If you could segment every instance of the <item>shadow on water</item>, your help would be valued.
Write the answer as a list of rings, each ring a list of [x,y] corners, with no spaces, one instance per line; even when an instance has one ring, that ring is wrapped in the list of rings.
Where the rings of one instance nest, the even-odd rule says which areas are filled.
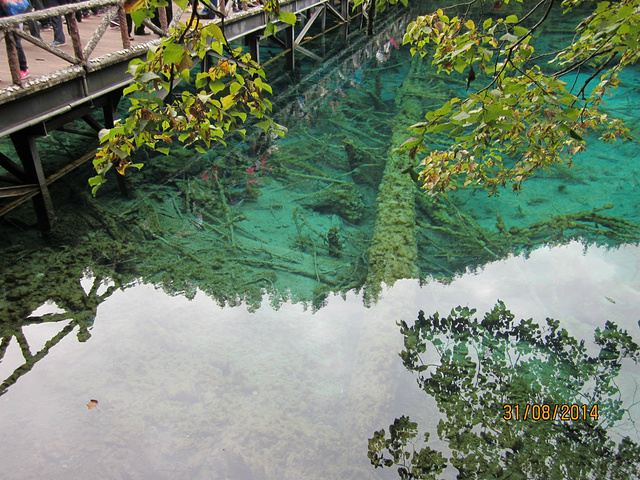
[[[147,163],[142,171],[127,178],[130,198],[123,198],[112,180],[92,199],[86,186],[87,170],[51,188],[59,220],[48,242],[40,241],[28,227],[31,211],[21,209],[4,221],[0,262],[0,358],[5,360],[0,395],[10,396],[22,376],[26,390],[14,393],[18,399],[30,392],[28,371],[49,389],[44,372],[66,372],[78,383],[59,381],[79,398],[89,395],[77,385],[91,385],[103,413],[93,425],[66,406],[72,393],[48,390],[56,418],[23,421],[30,431],[43,422],[50,443],[33,447],[42,454],[39,464],[75,469],[77,479],[94,464],[98,472],[110,471],[116,458],[127,456],[121,472],[148,470],[137,478],[389,478],[362,465],[367,438],[389,414],[383,405],[396,402],[391,418],[402,413],[412,383],[402,376],[395,353],[400,349],[395,321],[415,315],[414,307],[428,294],[435,309],[449,284],[464,285],[471,273],[509,265],[499,274],[457,290],[456,304],[509,296],[550,306],[553,289],[535,294],[534,285],[553,285],[553,263],[532,273],[519,265],[543,246],[569,245],[568,251],[615,252],[622,245],[637,244],[640,234],[640,206],[634,201],[639,172],[627,160],[637,155],[635,143],[619,143],[613,148],[594,142],[573,169],[559,167],[543,173],[520,194],[488,198],[483,190],[460,191],[439,199],[425,197],[401,170],[409,165],[406,158],[389,158],[389,150],[406,139],[406,126],[465,85],[465,81],[439,77],[429,65],[417,62],[399,45],[408,16],[389,20],[374,38],[358,37],[312,70],[305,61],[295,75],[280,74],[282,63],[274,62],[267,70],[274,85],[276,120],[290,130],[282,140],[261,132],[200,155],[174,146],[169,157],[138,153]],[[436,399],[429,424],[434,430],[439,417],[449,419],[440,451],[463,450],[475,441],[489,457],[510,447],[518,459],[538,455],[527,446],[513,447],[526,432],[525,424],[510,423],[514,431],[479,433],[469,426],[468,406],[481,418],[476,402],[492,393],[476,389],[481,335],[461,338],[456,329],[439,352],[451,361],[430,379],[448,378],[471,399],[466,407],[440,403],[451,392],[435,390],[434,380],[420,379],[420,387]],[[523,337],[518,345],[491,347],[500,355],[525,349],[519,369],[561,354],[560,345],[528,343]],[[80,434],[57,450],[55,432],[69,428],[62,420],[79,425],[94,444],[81,449],[86,459],[69,454]],[[615,111],[637,107],[640,102],[633,70],[622,81],[622,93],[608,107]],[[521,392],[522,404],[549,401],[579,403],[577,396],[545,397],[540,391]],[[54,134],[49,139],[49,160],[77,147]],[[574,361],[582,382],[595,368],[585,356]],[[537,424],[538,436],[566,431],[567,425]],[[627,300],[637,293],[637,277],[629,273],[623,292]],[[38,327],[52,334],[31,345],[27,333]],[[494,381],[515,388],[532,372]],[[588,313],[588,302],[568,293],[561,303],[577,302]],[[336,460],[318,477],[319,456]],[[599,317],[575,337],[591,338]],[[78,353],[79,343],[91,339],[92,355]],[[313,323],[299,322],[308,307],[317,315]],[[321,55],[329,39],[306,47]],[[378,295],[397,281],[399,285],[377,304]],[[604,366],[610,381],[617,365],[613,359]],[[396,431],[414,432],[413,425],[404,420]],[[406,349],[416,349],[407,330],[404,326]],[[490,278],[512,279],[494,289]],[[469,455],[454,466],[471,469]],[[491,357],[492,365],[505,369],[504,359]],[[59,345],[69,361],[52,354]],[[562,322],[573,322],[571,309]],[[466,355],[472,343],[476,357]]]

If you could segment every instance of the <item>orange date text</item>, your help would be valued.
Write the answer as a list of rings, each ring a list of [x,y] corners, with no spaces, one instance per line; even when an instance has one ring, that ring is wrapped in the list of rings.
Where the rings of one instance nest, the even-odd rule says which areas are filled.
[[[504,412],[503,419],[509,421],[513,420],[556,421],[572,421],[593,419],[598,420],[598,404],[591,405],[593,406],[573,404],[557,404],[553,405],[539,404],[527,404],[523,405],[515,404],[505,404],[503,407]]]

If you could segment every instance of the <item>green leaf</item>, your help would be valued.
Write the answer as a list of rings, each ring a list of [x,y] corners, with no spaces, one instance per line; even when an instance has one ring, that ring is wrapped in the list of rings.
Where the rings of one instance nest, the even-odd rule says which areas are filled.
[[[295,25],[297,21],[297,17],[295,13],[289,12],[284,12],[282,10],[279,14],[279,20],[283,22],[291,25]]]
[[[522,37],[528,34],[529,33],[529,29],[519,26],[514,26],[513,31],[516,36],[521,37]]]
[[[240,118],[242,122],[245,122],[247,118],[247,114],[243,112],[233,112],[232,115]]]
[[[132,84],[126,87],[123,91],[123,96],[128,95],[128,94],[138,90],[138,85],[135,84],[137,83],[132,83]]]
[[[119,157],[121,159],[126,159],[128,155],[128,153],[118,148],[113,145],[109,145],[109,150]]]
[[[183,11],[186,10],[189,0],[173,0]]]
[[[483,29],[488,29],[492,24],[492,20],[490,17],[483,22]]]
[[[104,179],[101,175],[97,175],[88,179],[88,182],[90,186],[94,186],[98,185],[98,186],[103,183],[104,183]]]
[[[242,85],[236,81],[231,83],[229,88],[230,94],[234,94],[243,87],[242,86]]]
[[[143,21],[151,16],[151,12],[148,9],[145,8],[138,10],[130,14],[133,21],[136,27],[142,24]]]
[[[269,128],[270,127],[272,122],[269,120],[263,120],[255,124],[255,126],[261,128],[266,132]]]
[[[257,78],[254,80],[254,84],[258,87],[263,90],[265,90],[272,94],[273,93],[272,90],[271,86],[266,83],[259,78]]]
[[[498,40],[503,41],[507,41],[512,43],[517,41],[519,38],[516,36],[510,33],[506,33]]]
[[[458,122],[460,122],[467,119],[471,116],[468,112],[462,111],[456,115],[452,117],[452,120],[454,120]]]
[[[505,23],[510,24],[518,23],[518,19],[517,15],[510,15],[506,17],[505,22]]]
[[[146,72],[136,79],[141,83],[147,83],[153,80],[157,80],[161,78],[154,72]]]
[[[217,94],[218,93],[224,89],[226,85],[220,80],[216,80],[216,81],[210,83],[209,87],[213,94]]]
[[[584,141],[583,139],[576,131],[569,127],[569,136],[574,139],[580,141]]]
[[[268,22],[265,29],[265,37],[267,37],[271,35],[275,35],[277,31],[277,28],[275,24],[276,23]]]
[[[171,43],[165,46],[163,55],[163,59],[164,63],[169,63],[179,65],[185,53],[184,49],[180,44]]]
[[[102,144],[103,140],[111,138],[111,134],[110,136],[111,130],[109,129],[101,129],[98,134],[99,140]]]
[[[218,25],[214,23],[210,23],[205,27],[203,29],[203,33],[214,38],[219,42],[223,43],[225,42],[225,38],[222,31]]]
[[[212,41],[210,47],[211,49],[217,53],[217,54],[222,55],[223,51],[223,45],[221,42],[217,41]]]

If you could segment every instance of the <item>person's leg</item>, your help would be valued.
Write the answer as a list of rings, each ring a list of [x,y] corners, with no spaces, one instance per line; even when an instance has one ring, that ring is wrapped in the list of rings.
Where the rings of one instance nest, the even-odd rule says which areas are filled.
[[[165,7],[166,11],[167,21],[168,26],[170,24],[173,18],[173,4],[172,0],[169,0],[168,2],[168,6]]]
[[[66,38],[63,31],[63,25],[61,16],[57,16],[55,17],[51,17],[51,23],[54,33],[54,43],[62,44],[66,43]]]
[[[32,36],[41,40],[40,31],[40,30],[39,26],[37,22],[33,20],[31,20],[27,22],[27,23],[29,31]]]
[[[21,43],[21,39],[18,35],[14,33],[14,39],[15,41],[20,70],[24,77],[25,71],[28,75],[28,69],[27,60],[23,49]]]
[[[145,28],[143,24],[139,25],[141,26],[136,27],[134,31],[135,35],[149,35],[149,33],[145,31]]]
[[[62,44],[66,43],[66,39],[63,31],[62,22],[61,16],[51,17],[51,24],[53,28],[54,34],[54,43],[58,44]],[[44,4],[46,8],[58,6],[61,4],[58,0],[44,0]]]
[[[152,23],[158,27],[158,28],[162,28],[160,22],[159,15],[157,9],[153,9],[153,18],[150,19]]]
[[[36,11],[39,11],[44,9],[45,7],[43,1],[44,0],[31,0],[31,4]],[[40,28],[47,28],[51,24],[50,23],[49,19],[43,19],[38,22],[34,22],[36,23],[40,23],[38,25],[38,38],[40,38],[39,35]],[[35,36],[32,31],[31,34]],[[29,26],[30,30],[31,32],[31,26],[30,28]]]

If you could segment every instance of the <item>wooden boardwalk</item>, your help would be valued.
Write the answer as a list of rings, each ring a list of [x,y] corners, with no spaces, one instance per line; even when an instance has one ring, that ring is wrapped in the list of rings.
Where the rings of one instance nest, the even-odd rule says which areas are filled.
[[[30,77],[21,81],[12,35],[6,34],[3,40],[7,49],[0,49],[0,136],[10,135],[17,154],[12,158],[0,152],[0,166],[16,179],[9,179],[6,187],[0,186],[0,199],[6,200],[0,206],[0,217],[32,198],[40,227],[45,232],[50,230],[55,220],[52,202],[48,190],[49,185],[93,157],[94,153],[90,152],[54,173],[44,171],[35,140],[63,127],[73,120],[83,118],[96,133],[103,128],[112,128],[117,115],[116,110],[123,88],[133,80],[127,69],[130,59],[145,56],[151,42],[159,42],[160,29],[150,24],[147,28],[149,35],[128,35],[120,27],[110,28],[108,19],[116,17],[124,24],[123,0],[87,0],[82,2],[0,19],[0,29],[2,33],[14,32],[17,24],[64,14],[69,25],[65,27],[66,45],[56,49],[50,46],[53,41],[52,29],[41,31],[41,40],[31,37],[24,29],[18,32],[27,60]],[[296,50],[321,60],[300,45],[314,21],[319,18],[324,33],[326,13],[332,14],[339,26],[345,26],[344,33],[347,38],[350,15],[348,0],[283,0],[280,10],[298,15],[309,10],[314,13],[301,16],[304,24],[296,36],[295,26],[284,27],[285,39],[278,41],[286,54],[288,67],[294,69]],[[259,43],[267,23],[267,16],[259,6],[231,15],[224,22],[225,36],[230,41],[242,38],[254,58],[259,61]],[[88,17],[77,23],[74,11],[108,5],[110,13]],[[104,125],[99,124],[88,115],[96,109],[103,109]],[[176,6],[174,24],[179,17],[186,18]],[[163,30],[167,25],[160,9]],[[338,3],[341,12],[336,9],[334,2]]]
[[[44,75],[52,73],[68,65],[63,60],[31,43],[22,38],[22,43],[32,80]],[[106,54],[123,49],[119,28],[108,28],[88,59],[94,59]],[[93,16],[83,19],[78,25],[81,39],[83,43],[89,40],[106,14],[99,16]],[[9,68],[6,49],[2,48],[0,52],[0,89],[12,83]],[[160,37],[152,32],[150,35],[142,36],[132,35],[131,46],[139,45]],[[66,25],[62,25],[68,43],[59,49],[73,57],[73,47]],[[53,29],[41,31],[41,37],[46,44],[53,42]]]

